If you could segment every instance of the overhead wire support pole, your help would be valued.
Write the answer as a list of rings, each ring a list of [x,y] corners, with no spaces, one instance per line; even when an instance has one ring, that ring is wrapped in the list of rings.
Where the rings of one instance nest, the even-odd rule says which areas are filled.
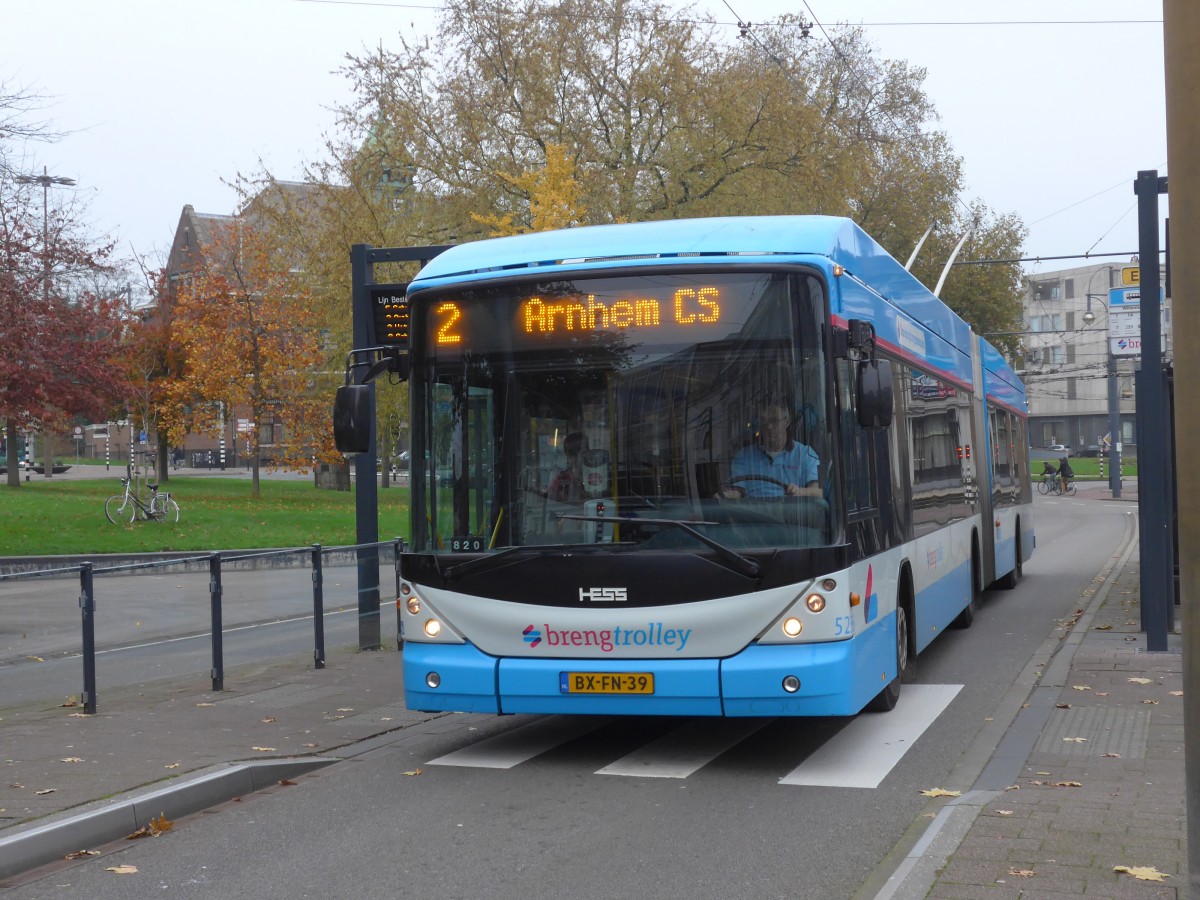
[[[1138,200],[1140,280],[1141,369],[1136,382],[1139,491],[1142,563],[1141,576],[1142,627],[1146,634],[1147,651],[1167,651],[1167,636],[1173,611],[1175,593],[1174,564],[1174,538],[1171,513],[1174,507],[1168,488],[1172,456],[1170,452],[1171,424],[1166,406],[1161,347],[1160,278],[1159,263],[1159,194],[1167,191],[1167,180],[1158,176],[1157,170],[1140,170],[1134,185]]]
[[[362,545],[357,550],[359,637],[360,650],[379,649],[381,644],[379,576],[378,531],[378,490],[376,480],[377,449],[375,388],[372,381],[369,385],[369,450],[354,457],[356,514],[356,543]],[[373,249],[367,244],[356,244],[351,247],[353,342],[354,348],[372,346],[370,331],[371,317],[369,286],[374,283],[373,267],[368,258]],[[361,384],[366,370],[354,369],[354,381]]]

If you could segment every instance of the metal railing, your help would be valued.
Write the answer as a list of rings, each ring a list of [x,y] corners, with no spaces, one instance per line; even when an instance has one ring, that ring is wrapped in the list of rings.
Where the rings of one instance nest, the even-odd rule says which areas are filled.
[[[339,553],[369,548],[392,547],[395,555],[396,585],[398,591],[400,558],[404,548],[404,539],[397,538],[389,541],[327,547],[316,544],[305,547],[243,553],[232,551],[213,552],[194,556],[106,566],[98,566],[91,561],[39,570],[0,574],[0,581],[62,576],[74,572],[79,574],[80,592],[78,601],[81,612],[83,685],[80,701],[84,713],[93,714],[97,712],[96,654],[95,637],[96,611],[96,576],[128,573],[172,566],[208,563],[211,636],[211,681],[214,692],[224,690],[224,637],[222,624],[223,568],[226,564],[309,553],[312,573],[313,645],[314,669],[325,669],[324,596],[323,556],[330,553]],[[403,648],[397,627],[397,649]]]

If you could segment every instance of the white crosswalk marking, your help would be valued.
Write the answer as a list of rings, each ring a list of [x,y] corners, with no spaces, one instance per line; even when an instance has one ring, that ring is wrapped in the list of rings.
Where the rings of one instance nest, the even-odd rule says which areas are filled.
[[[780,784],[862,788],[875,788],[956,696],[963,685],[905,685],[895,709],[885,714],[862,714],[816,751],[798,767],[781,780]]]
[[[596,774],[668,778],[685,778],[773,720],[748,719],[721,721],[697,721],[681,727],[597,771]]]
[[[963,685],[905,685],[896,708],[888,714],[860,714],[781,780],[779,784],[875,789],[961,690]],[[597,771],[598,775],[685,779],[761,729],[780,719],[692,719]],[[429,761],[429,765],[509,769],[618,720],[614,717],[547,716]]]
[[[597,729],[611,722],[612,718],[551,716],[537,720],[529,724],[503,733],[430,761],[428,765],[437,765],[505,769],[513,767],[553,748]]]

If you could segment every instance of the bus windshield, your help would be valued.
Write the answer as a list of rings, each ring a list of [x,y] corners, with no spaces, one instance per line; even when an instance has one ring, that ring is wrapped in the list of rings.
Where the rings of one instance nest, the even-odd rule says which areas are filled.
[[[826,301],[823,282],[814,270],[743,272],[725,268],[541,281],[511,281],[413,297],[413,510],[415,551],[439,553],[500,551],[562,545],[606,545],[612,549],[703,552],[706,545],[739,550],[811,548],[832,542],[829,390],[825,352]]]

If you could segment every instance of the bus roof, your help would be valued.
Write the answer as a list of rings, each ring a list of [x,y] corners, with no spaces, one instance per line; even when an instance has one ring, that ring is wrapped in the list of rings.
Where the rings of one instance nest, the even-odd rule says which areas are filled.
[[[850,218],[817,215],[696,218],[578,227],[469,242],[452,247],[426,263],[410,286],[413,291],[456,283],[466,283],[508,275],[534,274],[555,278],[554,269],[603,271],[641,260],[657,260],[665,264],[691,264],[721,260],[747,263],[822,258],[838,265],[910,318],[915,325],[936,334],[966,354],[970,327],[952,311],[941,304],[928,289]],[[1006,399],[1024,398],[1019,380],[993,348],[987,365]]]
[[[913,278],[851,219],[827,216],[760,216],[686,219],[580,227],[470,242],[455,246],[434,258],[418,275],[413,287],[427,281],[550,266],[615,263],[638,259],[683,259],[693,261],[698,257],[728,256],[812,255],[825,256],[877,287],[884,269]]]

